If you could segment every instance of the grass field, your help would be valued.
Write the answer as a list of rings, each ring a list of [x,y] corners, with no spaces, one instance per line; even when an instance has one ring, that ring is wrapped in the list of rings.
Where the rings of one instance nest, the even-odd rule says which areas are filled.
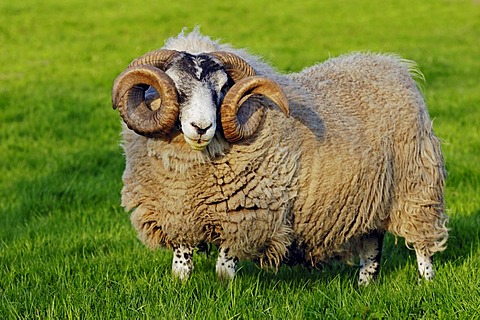
[[[0,319],[313,319],[317,318],[480,319],[480,2],[455,0],[397,1],[265,1],[243,0],[236,3],[215,0],[198,3],[191,1],[98,1],[84,0],[42,1],[1,1],[0,9]],[[379,283],[363,289],[356,287],[356,268],[336,263],[314,271],[301,268],[281,268],[277,274],[259,269],[254,263],[242,263],[237,279],[230,283],[218,282],[214,273],[214,258],[197,255],[195,273],[187,284],[170,279],[171,251],[148,251],[137,239],[128,215],[120,206],[121,175],[125,163],[119,147],[120,117],[111,108],[110,97],[112,82],[131,60],[148,51],[162,46],[164,39],[200,24],[202,32],[264,56],[282,71],[296,71],[332,56],[352,51],[394,52],[416,61],[426,77],[424,91],[437,135],[442,139],[448,174],[446,199],[451,234],[447,251],[436,256],[437,277],[434,282],[417,284],[415,255],[403,245],[403,240],[387,236]]]

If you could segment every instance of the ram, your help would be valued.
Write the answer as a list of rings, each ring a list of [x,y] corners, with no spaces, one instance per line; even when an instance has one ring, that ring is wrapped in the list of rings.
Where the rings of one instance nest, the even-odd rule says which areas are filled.
[[[419,73],[413,63],[391,55],[355,53],[330,59],[297,73],[281,74],[257,57],[214,40],[196,30],[168,39],[163,48],[146,54],[132,62],[115,80],[112,95],[113,107],[118,109],[123,119],[123,145],[127,165],[123,175],[122,206],[131,213],[131,219],[142,241],[151,248],[165,247],[174,249],[172,267],[173,275],[186,280],[193,270],[193,253],[196,247],[205,243],[219,246],[216,273],[219,277],[234,278],[238,260],[256,260],[263,266],[277,267],[283,263],[295,263],[315,266],[333,259],[360,259],[359,284],[366,284],[376,279],[379,271],[383,237],[386,231],[404,238],[407,246],[415,249],[420,278],[434,278],[432,255],[445,248],[448,235],[443,196],[445,172],[439,141],[434,134],[424,100],[412,76]]]

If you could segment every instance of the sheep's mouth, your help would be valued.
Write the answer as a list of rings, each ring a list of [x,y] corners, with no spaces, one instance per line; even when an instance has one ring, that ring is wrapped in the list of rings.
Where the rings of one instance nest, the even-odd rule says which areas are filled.
[[[202,151],[207,147],[211,140],[210,138],[209,140],[195,139],[197,140],[191,139],[185,135],[184,134],[184,138],[185,140],[193,150],[198,151]]]

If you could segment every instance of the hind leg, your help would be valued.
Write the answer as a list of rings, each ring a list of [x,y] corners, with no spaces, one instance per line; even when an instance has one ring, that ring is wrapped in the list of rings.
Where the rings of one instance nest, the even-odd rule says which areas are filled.
[[[430,255],[428,255],[416,248],[415,248],[418,270],[419,280],[423,278],[427,280],[431,280],[435,277],[435,273],[433,265],[433,257]]]
[[[363,238],[362,242],[362,246],[361,250],[359,254],[360,258],[360,267],[358,283],[361,287],[367,285],[372,282],[376,281],[380,270],[380,265],[382,250],[382,246],[384,237],[384,233],[375,231],[368,235]]]

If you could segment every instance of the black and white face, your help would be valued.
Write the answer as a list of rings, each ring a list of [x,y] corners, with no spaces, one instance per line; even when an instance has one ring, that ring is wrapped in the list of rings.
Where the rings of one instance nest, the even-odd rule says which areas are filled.
[[[273,104],[279,107],[288,118],[289,112],[288,100],[280,86],[271,79],[258,75],[250,64],[233,53],[220,51],[203,54],[192,54],[172,50],[160,49],[146,54],[132,62],[115,80],[112,92],[113,107],[118,108],[123,119],[128,128],[148,138],[158,138],[165,137],[171,140],[178,132],[172,134],[172,130],[177,126],[189,146],[195,150],[203,150],[214,140],[220,143],[220,149],[229,148],[231,143],[250,138],[259,130],[266,109]],[[215,136],[218,124],[222,131],[223,136]],[[215,143],[208,151],[218,150],[219,143]]]
[[[178,58],[173,61],[166,71],[176,85],[179,97],[179,118],[181,126],[181,130],[187,143],[195,150],[204,150],[216,133],[218,111],[223,98],[229,87],[229,82],[227,74],[222,64],[214,58],[205,54],[193,55],[186,53],[182,53]]]

